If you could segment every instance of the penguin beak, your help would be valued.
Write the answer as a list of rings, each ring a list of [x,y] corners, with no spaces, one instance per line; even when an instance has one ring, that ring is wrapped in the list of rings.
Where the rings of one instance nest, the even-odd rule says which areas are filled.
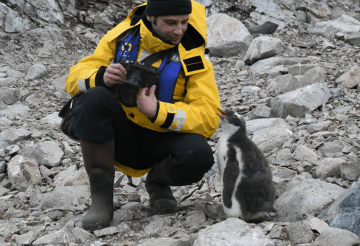
[[[217,115],[221,118],[225,116],[230,117],[230,115],[229,115],[225,112],[219,108],[217,109],[219,110],[221,114],[217,113]]]

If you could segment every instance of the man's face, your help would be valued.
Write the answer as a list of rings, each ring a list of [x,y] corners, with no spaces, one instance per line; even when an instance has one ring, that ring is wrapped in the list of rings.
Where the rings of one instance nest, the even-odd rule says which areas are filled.
[[[163,39],[168,41],[175,45],[180,43],[181,40],[188,26],[189,15],[178,15],[164,16],[160,16],[156,17],[147,15],[147,20],[151,22],[152,24],[152,28],[155,33]]]

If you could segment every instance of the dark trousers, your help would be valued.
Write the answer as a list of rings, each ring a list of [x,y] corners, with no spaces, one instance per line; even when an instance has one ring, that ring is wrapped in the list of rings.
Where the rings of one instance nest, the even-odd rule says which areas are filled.
[[[81,139],[98,143],[104,143],[114,138],[115,146],[115,160],[122,165],[130,167],[134,169],[143,170],[152,167],[155,162],[166,161],[166,170],[169,175],[176,185],[186,185],[198,182],[211,167],[214,162],[212,151],[210,147],[202,135],[190,133],[158,132],[141,127],[127,119],[125,112],[110,91],[102,87],[94,87],[87,91],[84,95],[79,98],[74,107],[75,113],[75,135]]]

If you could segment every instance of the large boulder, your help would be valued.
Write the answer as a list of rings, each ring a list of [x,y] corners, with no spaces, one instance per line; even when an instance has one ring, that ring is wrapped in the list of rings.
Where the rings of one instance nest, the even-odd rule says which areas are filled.
[[[207,17],[207,46],[210,50],[211,56],[224,57],[236,56],[242,52],[247,50],[253,38],[243,23],[240,22],[240,21],[225,14],[217,14]]]
[[[271,106],[272,110],[271,115],[274,117],[278,117],[285,118],[289,115],[296,117],[303,117],[307,113],[311,112],[320,106],[324,103],[326,103],[331,96],[330,92],[326,85],[316,83],[318,84],[314,84],[294,90],[278,96],[271,101]]]
[[[360,31],[360,22],[357,20],[347,15],[340,15],[342,16],[335,20],[324,21],[322,22],[317,22],[314,27],[310,31],[310,32],[315,34],[322,35],[328,38],[333,38],[336,33],[340,32],[346,34],[352,34]]]

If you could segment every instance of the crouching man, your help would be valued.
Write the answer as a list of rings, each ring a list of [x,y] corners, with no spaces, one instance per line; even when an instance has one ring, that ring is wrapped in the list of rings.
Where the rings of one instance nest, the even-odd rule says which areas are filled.
[[[148,2],[133,9],[127,18],[103,37],[92,55],[83,59],[71,68],[65,83],[65,87],[70,96],[83,92],[74,107],[75,115],[75,134],[80,140],[85,167],[89,177],[92,200],[92,204],[83,221],[83,228],[87,230],[96,230],[109,226],[113,216],[113,189],[115,166],[129,176],[138,177],[147,174],[145,185],[150,198],[150,206],[153,213],[161,214],[174,213],[177,208],[177,202],[172,193],[170,186],[183,186],[198,182],[211,167],[214,161],[211,148],[206,141],[217,129],[219,122],[216,112],[220,106],[220,102],[212,65],[204,56],[206,44],[206,19],[204,6],[190,0],[148,0]],[[128,61],[138,62],[160,53],[158,57],[148,65],[159,69],[159,74],[155,84],[150,87],[135,87],[126,80],[131,75],[121,62]]]

